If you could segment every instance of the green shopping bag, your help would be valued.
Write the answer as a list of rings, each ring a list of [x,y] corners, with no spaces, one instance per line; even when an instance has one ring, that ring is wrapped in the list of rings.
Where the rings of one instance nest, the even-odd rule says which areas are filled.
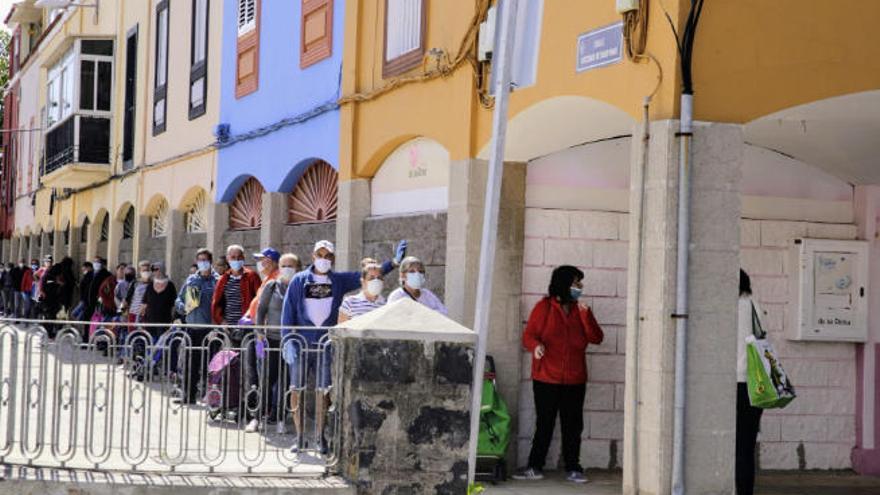
[[[794,388],[779,361],[777,354],[768,340],[753,304],[752,309],[752,319],[753,335],[746,337],[747,377],[747,385],[751,406],[764,409],[775,408],[783,408],[796,397]]]
[[[493,382],[489,380],[484,380],[480,414],[480,426],[478,438],[477,452],[479,456],[487,456],[503,458],[507,450],[510,438],[510,427],[511,419],[506,405],[498,393]]]

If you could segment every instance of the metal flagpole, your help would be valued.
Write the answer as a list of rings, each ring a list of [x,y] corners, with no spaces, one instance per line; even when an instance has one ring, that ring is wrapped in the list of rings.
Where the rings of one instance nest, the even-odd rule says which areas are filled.
[[[491,302],[497,233],[508,111],[508,101],[511,79],[510,63],[514,44],[514,34],[518,0],[503,0],[503,5],[500,10],[501,18],[500,34],[493,59],[498,76],[494,86],[495,102],[488,176],[486,191],[475,314],[475,330],[478,336],[474,368],[468,460],[468,485],[472,484],[475,478],[476,462],[485,359]]]

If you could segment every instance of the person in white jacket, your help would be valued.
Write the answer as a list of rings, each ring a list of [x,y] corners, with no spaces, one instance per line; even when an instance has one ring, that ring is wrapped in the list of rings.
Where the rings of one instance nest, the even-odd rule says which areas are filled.
[[[431,291],[424,287],[426,279],[425,272],[425,266],[419,259],[413,256],[410,256],[403,259],[400,265],[400,287],[391,292],[388,298],[388,304],[400,299],[409,298],[426,306],[444,315],[448,315],[447,309],[437,296]]]
[[[763,410],[752,406],[750,402],[746,381],[747,377],[746,338],[753,335],[753,314],[760,318],[762,314],[756,302],[752,301],[752,291],[750,278],[745,271],[740,270],[737,331],[737,372],[736,433],[735,482],[737,495],[750,495],[754,494],[755,470],[755,449]]]

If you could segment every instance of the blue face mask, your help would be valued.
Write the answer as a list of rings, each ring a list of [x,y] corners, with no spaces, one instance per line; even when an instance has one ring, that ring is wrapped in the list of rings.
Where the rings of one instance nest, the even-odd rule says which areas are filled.
[[[206,272],[210,270],[211,266],[211,262],[207,261],[197,261],[197,269],[201,272]]]
[[[244,261],[242,260],[230,260],[229,263],[232,270],[236,272],[240,271],[243,267],[244,265]]]
[[[571,287],[570,290],[570,294],[573,300],[577,301],[581,296],[582,294],[582,289],[575,287]]]

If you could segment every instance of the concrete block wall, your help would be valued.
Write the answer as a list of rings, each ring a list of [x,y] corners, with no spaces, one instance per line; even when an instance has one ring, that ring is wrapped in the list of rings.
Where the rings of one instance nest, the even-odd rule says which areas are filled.
[[[180,259],[177,270],[172,280],[180,287],[189,273],[190,266],[195,262],[195,255],[198,250],[207,246],[207,234],[203,233],[183,233],[180,238],[180,244],[178,248],[178,252]]]
[[[143,241],[142,249],[144,250],[140,253],[140,259],[135,261],[136,263],[142,260],[155,261],[165,261],[166,241],[165,237],[149,237]]]
[[[742,220],[741,225],[741,260],[743,268],[750,274],[755,295],[764,313],[763,322],[788,374],[796,387],[798,398],[785,409],[767,411],[763,417],[760,437],[760,468],[765,469],[848,469],[852,467],[850,453],[855,446],[856,400],[856,344],[787,341],[783,332],[793,323],[789,314],[789,279],[795,269],[789,262],[788,254],[795,238],[801,237],[852,240],[857,236],[856,225],[756,220]]]
[[[416,256],[426,264],[427,287],[443,301],[445,293],[446,243],[447,213],[439,213],[420,214],[401,216],[367,218],[364,222],[363,256],[373,257],[380,261],[392,258],[397,244],[402,239],[408,240],[408,255]],[[399,286],[398,279],[399,273],[395,271],[385,276],[386,294]]]
[[[133,239],[121,239],[119,245],[118,262],[130,264],[136,262],[133,258]]]
[[[626,307],[629,221],[626,213],[527,208],[525,212],[525,234],[522,315],[523,326],[532,308],[547,291],[552,269],[561,264],[575,265],[586,273],[583,302],[592,308],[606,335],[602,345],[588,347],[587,361],[589,374],[584,412],[584,429],[581,445],[581,463],[588,468],[620,468],[622,460]],[[535,414],[530,376],[531,356],[524,352],[522,362],[518,448],[518,458],[523,465],[527,458],[534,430]],[[558,424],[547,461],[547,468],[555,468],[560,461],[559,429]]]
[[[245,265],[254,267],[254,260],[250,254],[260,251],[260,239],[261,231],[258,229],[250,230],[228,230],[223,233],[222,238],[223,244],[222,251],[218,255],[225,255],[225,251],[228,246],[234,244],[241,245],[245,250]]]
[[[304,267],[309,265],[312,260],[312,253],[315,242],[326,239],[335,242],[336,234],[336,222],[325,222],[323,223],[293,225],[284,225],[282,231],[282,239],[281,246],[276,246],[282,253],[291,252],[298,256]]]

